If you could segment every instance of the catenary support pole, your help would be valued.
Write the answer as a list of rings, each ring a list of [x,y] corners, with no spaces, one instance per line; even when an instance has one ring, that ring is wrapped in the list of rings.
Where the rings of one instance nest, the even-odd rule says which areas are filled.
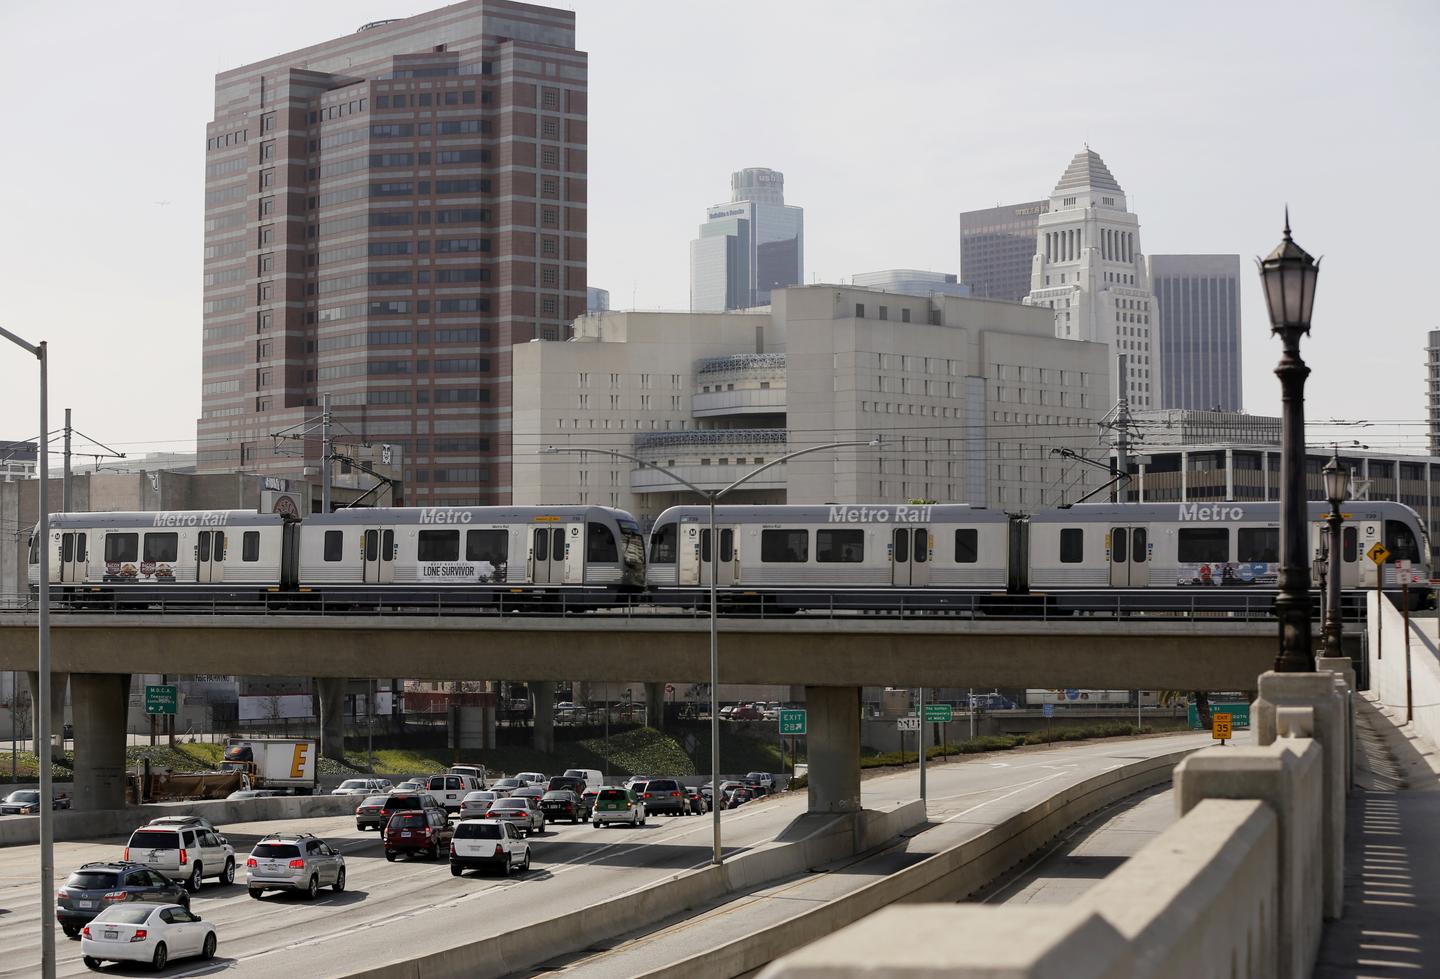
[[[331,488],[333,447],[331,433],[331,395],[325,392],[322,396],[322,448],[321,473],[322,513],[331,513]]]
[[[71,447],[72,441],[71,408],[65,408],[65,416],[63,446],[63,467],[62,504],[63,512],[68,513],[73,512],[72,467],[72,456]]]

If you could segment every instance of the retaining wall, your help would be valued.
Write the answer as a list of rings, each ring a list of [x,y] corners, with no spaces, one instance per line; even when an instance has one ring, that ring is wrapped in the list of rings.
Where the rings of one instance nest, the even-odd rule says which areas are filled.
[[[1440,744],[1440,652],[1437,648],[1437,634],[1440,630],[1440,621],[1433,617],[1411,617],[1409,654],[1412,694],[1407,697],[1406,676],[1406,641],[1403,615],[1388,598],[1383,601],[1383,626],[1377,630],[1377,596],[1372,592],[1368,595],[1367,624],[1369,639],[1368,660],[1371,690],[1378,695],[1381,703],[1392,710],[1404,711],[1413,696],[1413,717],[1417,732],[1433,744]],[[1378,633],[1381,637],[1384,651],[1376,640]]]

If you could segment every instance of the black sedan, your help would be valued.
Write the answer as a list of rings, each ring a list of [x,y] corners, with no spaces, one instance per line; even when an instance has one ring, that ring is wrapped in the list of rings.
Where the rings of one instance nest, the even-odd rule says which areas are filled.
[[[9,794],[0,804],[0,815],[31,814],[38,813],[40,806],[40,793],[35,790],[17,790]],[[71,804],[70,799],[62,793],[53,797],[52,809],[69,809]]]
[[[573,823],[588,821],[590,814],[589,808],[578,794],[569,789],[559,789],[545,792],[540,802],[540,806],[547,820],[559,821],[563,819]]]

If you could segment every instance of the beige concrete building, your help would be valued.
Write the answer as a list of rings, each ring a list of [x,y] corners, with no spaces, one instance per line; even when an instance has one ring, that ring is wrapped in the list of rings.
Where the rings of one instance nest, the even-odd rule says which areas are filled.
[[[806,456],[766,472],[725,498],[734,503],[892,502],[921,499],[1023,509],[1075,500],[1102,482],[1102,471],[1060,456],[1057,448],[1105,459],[1096,422],[1107,407],[1108,366],[1104,345],[1056,339],[1050,310],[962,297],[914,297],[860,288],[824,285],[775,290],[771,308],[731,313],[605,313],[579,318],[569,342],[536,341],[515,347],[515,503],[578,502],[617,506],[648,520],[675,503],[694,501],[695,495],[666,475],[611,457],[540,454],[543,447],[611,449],[663,466],[704,489],[723,487],[787,452],[833,441],[882,439],[882,448],[852,447]]]

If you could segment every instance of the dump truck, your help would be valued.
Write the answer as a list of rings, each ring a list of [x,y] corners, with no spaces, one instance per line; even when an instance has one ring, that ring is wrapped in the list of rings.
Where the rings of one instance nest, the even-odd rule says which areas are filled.
[[[309,739],[279,739],[233,738],[227,741],[221,771],[241,772],[248,775],[252,788],[279,789],[302,795],[314,794],[318,785],[317,742]]]

